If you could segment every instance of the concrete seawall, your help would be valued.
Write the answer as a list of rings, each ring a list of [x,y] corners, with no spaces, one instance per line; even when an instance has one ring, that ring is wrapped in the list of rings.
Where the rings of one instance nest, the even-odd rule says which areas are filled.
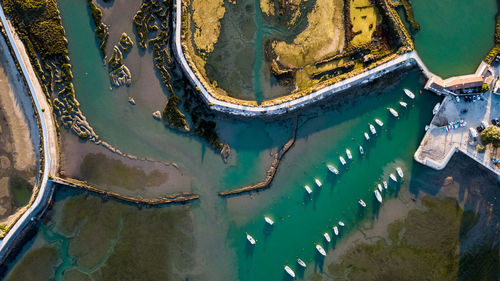
[[[174,54],[182,69],[194,87],[198,88],[203,99],[210,109],[230,114],[250,117],[259,116],[270,116],[284,114],[298,109],[321,100],[352,87],[368,83],[389,73],[402,67],[408,67],[412,65],[417,65],[428,79],[433,75],[422,62],[417,53],[413,51],[403,54],[392,60],[360,74],[323,88],[307,95],[293,100],[270,106],[248,106],[220,100],[211,95],[203,85],[199,79],[194,73],[186,59],[183,52],[181,40],[182,22],[182,0],[176,0],[176,8],[174,20],[175,37],[174,44]]]

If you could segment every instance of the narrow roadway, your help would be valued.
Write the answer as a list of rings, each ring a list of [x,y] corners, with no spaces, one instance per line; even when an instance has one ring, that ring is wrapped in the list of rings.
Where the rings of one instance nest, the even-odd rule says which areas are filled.
[[[49,200],[52,189],[52,184],[49,180],[49,175],[54,175],[57,171],[58,160],[57,153],[57,135],[51,108],[48,103],[30,62],[29,58],[22,42],[6,17],[3,8],[0,4],[0,15],[1,21],[20,66],[23,74],[26,80],[38,114],[41,125],[43,140],[43,153],[44,159],[38,195],[30,207],[15,224],[4,238],[0,242],[0,261],[3,261],[11,246],[19,233],[25,228],[28,223],[44,209]]]

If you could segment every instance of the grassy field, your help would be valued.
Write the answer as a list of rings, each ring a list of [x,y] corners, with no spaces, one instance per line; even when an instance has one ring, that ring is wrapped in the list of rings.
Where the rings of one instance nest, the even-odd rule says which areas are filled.
[[[194,42],[199,51],[202,52],[209,53],[213,51],[214,45],[218,40],[221,27],[220,20],[225,14],[224,0],[212,0],[208,1],[204,0],[192,0],[192,18],[195,25]]]
[[[260,0],[260,6],[262,13],[268,16],[274,16],[275,14],[275,8],[274,1],[272,0]]]
[[[376,7],[371,4],[370,0],[352,0],[350,7],[350,17],[352,25],[352,30],[355,35],[350,43],[353,46],[357,46],[365,44],[370,43],[372,39],[372,36],[375,30],[377,25],[381,19],[377,12]]]
[[[311,13],[307,16],[308,22],[308,27],[295,38],[291,44],[283,41],[277,41],[273,42],[272,47],[281,64],[288,68],[300,68],[314,63],[326,57],[334,55],[341,52],[344,47],[344,38],[345,34],[344,29],[344,16],[343,12],[344,0],[317,0]]]

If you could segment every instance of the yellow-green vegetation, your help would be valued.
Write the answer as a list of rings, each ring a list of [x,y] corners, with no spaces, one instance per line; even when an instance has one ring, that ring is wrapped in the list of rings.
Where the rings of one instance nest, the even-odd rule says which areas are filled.
[[[179,110],[179,106],[181,102],[180,98],[175,94],[174,94],[172,95],[171,95],[164,108],[162,117],[163,116],[168,125],[178,128],[186,128],[187,124],[186,120],[185,119],[185,115]]]
[[[291,44],[283,41],[273,41],[272,46],[273,50],[278,59],[280,64],[287,68],[300,68],[314,63],[327,57],[335,55],[343,51],[344,45],[344,29],[343,0],[317,0],[313,9],[307,17],[308,21],[308,27],[295,38]]]
[[[97,39],[99,40],[99,44],[102,56],[104,57],[106,56],[105,51],[109,35],[108,27],[102,21],[102,10],[92,1],[94,0],[87,0],[88,5],[91,12],[91,16],[95,27],[95,31]]]
[[[62,123],[66,126],[71,127],[75,114],[79,111],[79,105],[75,98],[74,90],[72,82],[73,76],[69,62],[67,47],[67,41],[64,35],[64,30],[57,6],[55,0],[3,0],[3,6],[5,11],[12,21],[26,49],[35,72],[48,99],[53,98],[52,105],[55,113],[59,116]]]
[[[496,19],[495,32],[494,41],[494,45],[493,47],[487,55],[484,61],[488,63],[488,65],[492,63],[496,56],[500,54],[500,9],[499,7],[495,19]],[[497,0],[497,6],[499,6],[500,7],[500,0]]]
[[[109,67],[114,70],[115,69],[119,67],[123,64],[123,57],[122,53],[119,48],[115,46],[113,50],[113,53],[108,62]]]
[[[369,0],[347,0],[351,1],[350,6],[350,18],[352,25],[352,29],[354,36],[350,43],[353,46],[358,46],[370,43],[374,32],[381,19],[374,4]]]
[[[60,259],[56,249],[54,246],[44,246],[39,248],[31,250],[26,255],[13,269],[11,273],[7,276],[6,280],[10,281],[27,280],[54,280],[55,269],[56,265],[60,262]],[[37,269],[35,270],[29,270],[31,269]]]
[[[121,37],[120,38],[120,43],[119,43],[124,52],[127,53],[133,45],[134,44],[130,37],[125,33],[122,33]]]
[[[476,146],[476,150],[480,153],[484,153],[485,151],[485,146],[480,144],[477,144]]]
[[[328,273],[336,280],[362,280],[366,281],[381,280],[456,280],[459,273],[459,239],[465,236],[468,230],[472,228],[477,222],[478,217],[471,211],[463,211],[456,204],[456,200],[441,200],[427,196],[423,200],[424,210],[411,210],[406,218],[390,224],[388,228],[388,238],[379,240],[373,243],[360,243],[351,248],[340,258],[340,262],[331,263],[327,268]]]
[[[275,15],[275,11],[274,0],[260,0],[260,8],[262,12],[263,13],[268,16],[273,16]]]
[[[207,54],[213,51],[214,45],[218,40],[221,27],[220,21],[225,13],[224,0],[212,0],[208,1],[204,0],[193,0],[191,8],[192,10],[192,18],[195,25],[195,30],[193,39],[198,51],[202,54]]]
[[[484,145],[492,143],[491,144],[495,147],[500,147],[500,129],[496,126],[488,126],[487,128],[482,131],[480,135],[481,141]]]

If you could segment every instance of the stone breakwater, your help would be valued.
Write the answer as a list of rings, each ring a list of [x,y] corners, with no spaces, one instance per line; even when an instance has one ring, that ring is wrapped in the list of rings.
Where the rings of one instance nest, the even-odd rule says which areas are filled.
[[[364,72],[306,95],[293,99],[266,106],[250,105],[249,101],[241,101],[228,97],[226,101],[217,98],[210,93],[196,75],[186,59],[181,41],[182,23],[182,0],[176,0],[176,8],[174,20],[175,33],[174,48],[174,54],[183,71],[193,85],[197,90],[210,109],[230,114],[251,117],[263,117],[281,115],[295,110],[319,101],[355,86],[366,84],[391,72],[401,68],[406,68],[417,65],[428,78],[433,75],[425,66],[420,59],[415,51],[411,51],[403,54],[389,61]]]

